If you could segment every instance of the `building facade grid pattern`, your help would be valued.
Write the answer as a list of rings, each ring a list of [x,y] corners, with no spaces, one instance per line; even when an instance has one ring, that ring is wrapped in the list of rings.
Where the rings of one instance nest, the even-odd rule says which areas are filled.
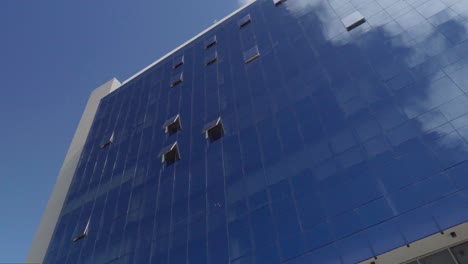
[[[102,99],[46,256],[44,263],[122,263],[193,264],[356,263],[418,240],[468,220],[467,171],[468,145],[468,0],[289,0],[277,6],[270,0],[259,0]],[[221,116],[225,136],[214,142],[206,141],[203,126]],[[166,167],[157,156],[162,148],[176,142],[181,159]],[[357,10],[367,19],[365,23],[348,32],[341,20]],[[175,114],[180,116],[181,130],[169,136],[160,126]],[[257,47],[260,56],[246,64],[243,55],[253,47]],[[214,51],[218,59],[206,66],[206,57]],[[71,239],[86,229],[88,235],[75,243]],[[240,29],[239,20],[250,15],[251,22]],[[214,36],[217,42],[206,50],[206,41]],[[183,64],[174,69],[174,59],[183,56]],[[177,85],[173,85],[173,75],[183,76]],[[113,136],[113,142],[105,148],[99,147]]]

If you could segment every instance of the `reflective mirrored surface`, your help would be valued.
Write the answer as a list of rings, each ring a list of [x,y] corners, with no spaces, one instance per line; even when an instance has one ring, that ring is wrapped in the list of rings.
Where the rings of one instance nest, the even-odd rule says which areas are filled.
[[[360,1],[324,1],[290,0],[276,6],[271,0],[259,0],[184,47],[176,54],[149,69],[102,100],[88,138],[44,263],[188,263],[192,264],[251,263],[262,264],[355,263],[408,244],[468,220],[467,179],[468,101],[468,58],[468,2],[431,0],[413,1],[374,0]],[[205,125],[219,117],[223,120],[224,137],[210,144],[202,132]],[[181,158],[171,166],[164,166],[158,156],[160,149],[176,141]],[[183,130],[169,137],[161,127],[175,112],[183,117]],[[183,53],[183,82],[171,89],[175,57]],[[367,21],[348,32],[341,20],[358,10]],[[71,237],[90,219],[87,237],[73,243]],[[261,55],[247,65],[244,61],[244,52],[255,46]],[[105,148],[99,148],[109,131],[113,133],[113,143]],[[216,50],[217,62],[205,67],[207,56]],[[251,22],[240,30],[238,21],[250,14]],[[214,35],[217,44],[206,50]]]

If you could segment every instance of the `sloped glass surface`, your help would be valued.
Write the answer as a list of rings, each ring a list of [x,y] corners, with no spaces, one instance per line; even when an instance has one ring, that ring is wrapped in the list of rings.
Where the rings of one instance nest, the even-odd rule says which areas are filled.
[[[393,1],[369,0],[363,7],[343,1],[288,1],[276,7],[272,0],[258,0],[104,98],[91,128],[50,244],[45,263],[66,263],[70,255],[80,263],[109,263],[113,261],[143,263],[240,263],[244,262],[298,264],[321,263],[359,263],[468,221],[467,180],[468,140],[468,37],[466,20],[461,19],[468,9],[468,3],[444,1]],[[72,242],[82,209],[87,203],[100,208],[101,216],[92,218],[88,235],[77,243]],[[169,137],[161,128],[175,112],[182,116],[184,129]],[[225,135],[211,145],[202,133],[216,126],[221,115]],[[158,161],[158,155],[173,150],[174,141],[182,158],[169,167]],[[359,20],[341,21],[357,10],[368,21],[350,31],[345,27]],[[183,69],[183,89],[168,89],[172,78],[181,79],[178,73]],[[261,58],[246,64],[244,54],[252,47],[259,47],[250,54],[261,53]],[[116,131],[114,144],[103,152],[99,148],[109,137],[109,131]],[[217,51],[220,58],[216,64],[206,67],[207,58]],[[240,30],[239,23],[248,13],[253,22]],[[172,65],[182,53],[186,64],[174,70]],[[213,47],[204,49],[214,35],[220,40]],[[464,260],[455,250],[454,257]]]

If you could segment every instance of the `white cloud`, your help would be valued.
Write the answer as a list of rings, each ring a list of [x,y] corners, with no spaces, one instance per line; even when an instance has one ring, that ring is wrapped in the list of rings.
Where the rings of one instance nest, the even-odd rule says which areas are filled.
[[[247,4],[256,1],[254,0],[237,0],[240,6],[243,6]]]
[[[323,0],[296,0],[294,1],[290,1],[286,2],[286,8],[295,15],[301,15],[305,13],[309,12],[321,4],[323,4]]]

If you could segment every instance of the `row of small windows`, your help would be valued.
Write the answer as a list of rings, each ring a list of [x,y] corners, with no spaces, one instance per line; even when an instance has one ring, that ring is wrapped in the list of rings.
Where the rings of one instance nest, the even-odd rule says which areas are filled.
[[[218,118],[206,124],[203,128],[203,134],[204,132],[206,137],[211,143],[219,139],[224,136],[224,131],[222,123],[221,117]],[[182,129],[181,121],[179,113],[164,122],[162,128],[169,136],[173,135]]]
[[[205,138],[211,143],[212,143],[220,139],[224,136],[224,129],[220,116],[218,118],[206,124],[203,128],[203,133],[205,134]],[[177,146],[177,142],[165,147],[160,151],[159,155],[162,159],[162,161],[167,167],[180,159],[179,151]],[[165,121],[162,127],[166,134],[170,136],[175,134],[182,129],[181,121],[179,113]],[[114,133],[112,133],[110,137],[102,144],[101,143],[101,148],[106,148],[112,144],[114,140]]]
[[[224,128],[222,124],[221,118],[220,117],[205,125],[203,129],[203,133],[205,134],[205,138],[211,143],[212,143],[220,139],[224,136]],[[163,148],[160,152],[158,156],[161,157],[161,161],[165,166],[169,166],[181,159],[177,141],[171,144]],[[180,130],[181,127],[180,123],[180,119],[178,116],[172,120],[174,122],[166,124],[164,128],[169,135],[170,132],[175,133]],[[168,128],[172,126],[171,130]]]
[[[205,40],[204,45],[205,48],[208,52],[205,57],[204,64],[208,66],[214,63],[218,60],[218,54],[216,49],[211,50],[217,43],[217,38],[215,34],[213,36]],[[260,54],[257,46],[255,46],[245,52],[244,53],[244,61],[246,64],[249,63],[258,57]],[[172,76],[170,83],[170,87],[174,87],[183,82],[183,71]],[[172,69],[175,70],[181,67],[184,63],[184,55],[181,55],[174,58],[172,66]],[[253,22],[249,13],[238,21],[239,28],[242,28]]]
[[[244,62],[247,64],[251,62],[260,56],[258,46],[255,45],[255,46],[244,52],[243,56],[244,58]],[[210,52],[205,56],[205,65],[208,66],[214,63],[218,60],[218,54],[216,50],[214,50]],[[172,76],[170,82],[170,87],[174,87],[182,83],[183,81],[183,72],[179,72]],[[181,61],[177,62],[174,67],[176,68],[180,67],[183,63],[183,56],[181,60]]]

